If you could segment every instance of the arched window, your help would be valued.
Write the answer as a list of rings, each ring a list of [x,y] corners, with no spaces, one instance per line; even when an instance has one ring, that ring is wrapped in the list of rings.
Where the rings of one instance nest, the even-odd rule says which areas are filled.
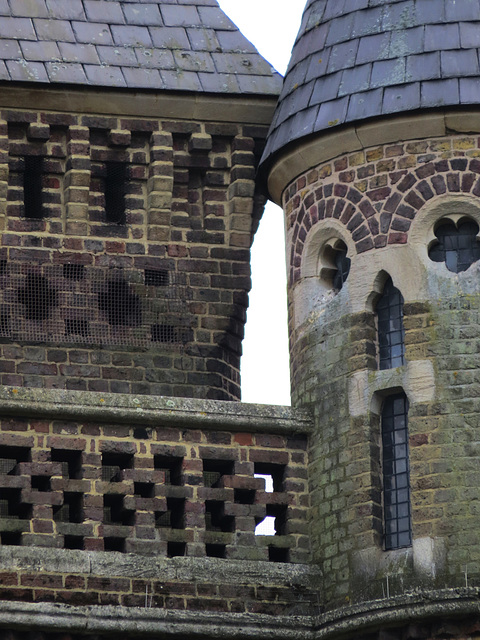
[[[403,315],[403,298],[399,290],[395,288],[390,277],[385,284],[382,295],[377,304],[376,308],[379,355],[379,369],[386,369],[394,368],[404,364],[404,338]]]
[[[479,225],[473,220],[465,218],[459,222],[458,227],[453,222],[449,220],[441,222],[435,232],[437,239],[431,246],[429,250],[429,256],[432,261],[439,262],[445,262],[447,269],[452,272],[457,273],[467,270],[472,264],[480,259],[480,243],[477,239],[477,235],[479,231]]]
[[[384,544],[386,550],[410,546],[412,542],[411,509],[410,496],[408,436],[408,399],[404,393],[386,397],[383,407],[381,423],[382,439],[383,498],[384,534]]]

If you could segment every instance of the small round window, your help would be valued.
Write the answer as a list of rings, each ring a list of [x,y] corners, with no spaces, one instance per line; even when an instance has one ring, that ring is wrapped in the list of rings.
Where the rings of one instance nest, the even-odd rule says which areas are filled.
[[[325,245],[321,255],[321,263],[322,267],[320,271],[320,275],[327,285],[337,291],[341,290],[349,274],[351,261],[347,256],[347,247],[343,241],[339,239],[334,238]]]
[[[432,261],[439,262],[445,262],[447,269],[452,272],[457,273],[467,270],[472,264],[480,259],[480,241],[476,238],[479,231],[479,226],[473,219],[462,218],[457,225],[452,220],[445,220],[440,222],[435,231],[436,238],[431,245],[429,249],[429,256]]]

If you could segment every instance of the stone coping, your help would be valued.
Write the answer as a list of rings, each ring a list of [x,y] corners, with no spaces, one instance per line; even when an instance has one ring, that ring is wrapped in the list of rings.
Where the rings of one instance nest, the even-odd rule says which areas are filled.
[[[277,97],[269,95],[256,96],[252,95],[206,94],[188,92],[104,89],[95,89],[71,87],[60,89],[43,85],[39,87],[0,82],[0,108],[45,110],[58,112],[121,116],[140,118],[162,118],[225,123],[249,124],[269,126],[274,113]]]
[[[235,585],[246,584],[288,584],[293,587],[315,590],[320,590],[321,574],[319,568],[312,565],[288,563],[276,563],[260,561],[228,560],[213,558],[179,557],[170,558],[145,556],[129,553],[70,550],[39,547],[0,546],[0,571],[34,571],[44,573],[82,574],[98,577],[133,577],[137,579],[188,582],[216,582]]]
[[[249,614],[190,612],[159,609],[104,606],[75,607],[61,604],[38,603],[0,602],[0,627],[32,630],[80,632],[86,634],[108,634],[119,633],[137,635],[143,634],[173,637],[189,635],[193,637],[225,637],[238,639],[265,638],[316,640],[347,638],[387,627],[440,617],[445,618],[480,614],[480,588],[459,588],[417,592],[342,608],[317,616],[272,616]]]
[[[310,433],[313,427],[312,416],[306,411],[284,406],[253,404],[228,401],[204,400],[155,396],[58,390],[48,390],[37,388],[17,388],[4,386],[0,388],[0,414],[4,416],[15,416],[84,421],[132,425],[138,424],[156,427],[177,425],[189,428],[231,431],[264,432],[281,434]]]

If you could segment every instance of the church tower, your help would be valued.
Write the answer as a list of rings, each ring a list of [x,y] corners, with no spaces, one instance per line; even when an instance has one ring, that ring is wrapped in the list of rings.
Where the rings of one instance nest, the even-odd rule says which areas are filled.
[[[410,637],[409,622],[434,618],[448,611],[464,620],[477,611],[477,588],[480,584],[479,396],[480,222],[480,137],[479,2],[453,2],[441,0],[369,1],[310,0],[307,4],[262,161],[271,197],[284,208],[286,228],[292,389],[294,406],[311,409],[315,423],[310,445],[311,538],[314,562],[323,570],[323,605],[348,627],[346,604],[356,603],[359,619],[355,633],[396,625],[400,637]]]

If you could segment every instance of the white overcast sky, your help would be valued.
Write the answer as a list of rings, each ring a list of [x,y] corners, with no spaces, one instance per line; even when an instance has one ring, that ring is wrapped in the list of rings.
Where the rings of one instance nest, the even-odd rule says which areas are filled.
[[[243,344],[242,371],[242,400],[246,402],[290,405],[289,363],[288,356],[287,315],[283,212],[272,203],[268,203],[253,245],[252,258],[253,287],[250,296],[250,305],[247,317],[246,335]],[[256,47],[259,52],[283,75],[288,64],[293,43],[297,34],[306,0],[218,0],[222,9]]]

